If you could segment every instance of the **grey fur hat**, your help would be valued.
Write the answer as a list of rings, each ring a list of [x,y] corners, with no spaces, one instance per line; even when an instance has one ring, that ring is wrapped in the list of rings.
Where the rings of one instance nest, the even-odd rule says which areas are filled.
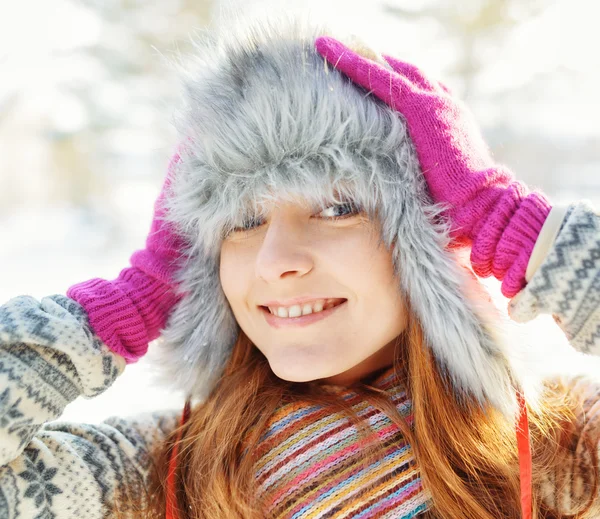
[[[258,211],[262,200],[302,196],[318,205],[339,195],[350,197],[381,222],[381,238],[391,250],[400,290],[421,322],[427,343],[443,373],[447,374],[459,400],[468,394],[482,404],[489,403],[512,418],[517,412],[515,390],[523,384],[503,331],[503,316],[498,312],[489,295],[468,266],[464,252],[449,248],[449,225],[441,216],[444,207],[432,203],[402,116],[331,68],[313,47],[316,36],[327,34],[348,42],[347,35],[334,34],[323,26],[295,19],[263,20],[248,27],[210,35],[197,45],[193,65],[184,69],[183,107],[176,113],[175,122],[183,147],[166,202],[166,217],[189,244],[176,277],[184,296],[173,310],[158,342],[158,359],[164,380],[196,398],[205,398],[222,372],[240,330],[221,287],[219,277],[220,245],[225,231],[240,224],[248,211]]]

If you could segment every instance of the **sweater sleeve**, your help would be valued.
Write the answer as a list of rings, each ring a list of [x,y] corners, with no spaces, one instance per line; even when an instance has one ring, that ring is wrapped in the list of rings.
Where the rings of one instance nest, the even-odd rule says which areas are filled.
[[[125,369],[125,360],[108,349],[91,329],[84,309],[76,302],[63,295],[55,295],[37,300],[29,296],[19,296],[0,306],[0,518],[106,518],[121,495],[143,495],[142,488],[147,482],[151,465],[151,452],[177,425],[179,410],[149,413],[132,418],[110,418],[97,425],[57,421],[66,405],[80,396],[91,398],[104,392]]]
[[[600,355],[600,214],[587,199],[568,206],[559,228],[558,234],[547,254],[525,287],[509,301],[508,312],[510,317],[517,322],[527,322],[542,314],[550,314],[565,334],[571,345],[580,352]]]

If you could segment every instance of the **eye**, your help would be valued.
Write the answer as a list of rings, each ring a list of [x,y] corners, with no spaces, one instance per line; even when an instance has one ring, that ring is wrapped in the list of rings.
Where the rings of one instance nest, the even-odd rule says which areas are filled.
[[[325,214],[325,218],[328,219],[337,220],[347,218],[358,214],[362,211],[351,202],[344,202],[346,203],[332,205],[327,208],[318,214]]]
[[[353,202],[345,202],[344,203],[331,205],[319,213],[318,214],[321,219],[337,221],[343,219],[359,214],[361,211]],[[230,231],[233,233],[238,233],[249,232],[259,227],[265,223],[265,221],[258,217],[250,217],[245,219],[241,226],[235,227]]]
[[[236,227],[232,229],[232,232],[246,232],[258,227],[264,223],[260,218],[252,217],[245,219],[241,226]]]

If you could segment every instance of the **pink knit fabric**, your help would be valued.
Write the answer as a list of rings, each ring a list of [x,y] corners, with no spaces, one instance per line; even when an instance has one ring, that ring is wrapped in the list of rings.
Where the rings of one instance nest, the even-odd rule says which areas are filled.
[[[124,357],[128,364],[136,362],[147,352],[149,342],[157,338],[164,327],[171,309],[179,300],[181,296],[175,294],[175,285],[173,278],[180,249],[183,244],[179,238],[173,234],[168,224],[160,219],[164,214],[162,203],[176,163],[181,159],[178,151],[171,159],[165,181],[161,192],[154,205],[154,214],[145,249],[134,252],[130,259],[131,267],[123,269],[115,280],[109,281],[97,278],[71,286],[67,292],[67,296],[81,304],[87,312],[90,324],[94,331],[112,351]]]
[[[542,226],[551,208],[549,200],[540,192],[530,192],[524,184],[516,180],[507,168],[495,164],[473,116],[466,106],[451,95],[449,89],[442,84],[427,77],[415,66],[384,55],[392,70],[359,55],[331,37],[319,37],[316,41],[316,49],[323,57],[357,84],[368,90],[404,116],[412,140],[415,146],[420,164],[434,202],[445,202],[449,204],[447,215],[450,220],[454,247],[471,245],[471,263],[476,274],[482,277],[493,275],[502,282],[501,291],[508,298],[515,296],[526,284],[525,275],[528,262]]]

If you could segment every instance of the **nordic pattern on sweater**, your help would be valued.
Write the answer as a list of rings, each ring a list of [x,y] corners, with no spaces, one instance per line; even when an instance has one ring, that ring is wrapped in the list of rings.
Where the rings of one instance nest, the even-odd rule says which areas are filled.
[[[112,501],[124,494],[139,496],[140,503],[144,498],[142,490],[151,469],[151,453],[177,424],[181,410],[151,413],[132,418],[111,418],[99,425],[56,422],[66,405],[80,395],[90,398],[106,390],[123,371],[125,364],[123,359],[109,350],[98,338],[90,327],[84,310],[75,302],[62,295],[54,295],[38,301],[30,296],[15,297],[0,307],[0,519],[33,518],[90,519],[110,517]],[[542,312],[551,313],[575,348],[600,355],[600,323],[598,250],[600,241],[600,217],[588,203],[578,201],[568,212],[556,241],[528,285],[511,301],[510,312],[513,319],[522,323]],[[577,379],[572,390],[586,400],[573,436],[572,460],[561,467],[561,474],[549,475],[543,490],[546,501],[562,514],[575,509],[585,490],[585,471],[590,469],[590,455],[581,445],[598,445],[600,438],[600,383]],[[273,494],[273,511],[283,517],[352,517],[353,512],[319,513],[318,506],[341,506],[344,494],[342,489],[334,500],[324,490],[322,500],[313,502],[311,493],[304,501],[305,512],[283,506],[284,500]],[[364,511],[363,517],[410,517],[419,512],[419,504],[410,505],[410,499],[422,499],[408,492],[404,502],[397,502],[394,509]],[[321,489],[335,488],[335,474],[329,473],[331,480],[326,481],[325,473],[314,475],[303,470],[303,464],[282,452],[281,462],[289,462],[295,474],[317,478]],[[412,475],[413,465],[401,455],[402,439],[397,437],[396,464],[405,487],[420,480]],[[260,461],[256,468],[267,498],[274,489],[268,485],[270,472],[279,470],[268,464],[272,456],[265,451],[265,462]],[[334,455],[335,444],[323,443],[322,456]],[[399,394],[396,404],[409,417],[409,402],[403,403]],[[358,496],[360,482],[342,482],[351,493],[355,483]],[[282,408],[278,416],[285,416],[293,410]],[[306,442],[298,442],[298,449],[307,449]],[[363,483],[372,482],[369,476]]]
[[[43,298],[41,303],[28,295],[12,299],[0,308],[0,519],[27,518],[86,518],[107,517],[113,505],[114,497],[128,493],[140,494],[151,465],[148,447],[154,445],[175,427],[179,413],[153,413],[130,419],[111,418],[99,425],[60,422],[44,423],[58,418],[66,405],[80,395],[90,398],[106,391],[125,367],[124,360],[110,351],[90,329],[84,309],[79,304],[62,295]]]
[[[564,332],[571,345],[580,352],[600,355],[600,251],[600,214],[587,199],[569,206],[555,242],[538,270],[525,288],[509,302],[509,314],[516,322],[526,322],[542,314],[551,314],[558,325]]]

